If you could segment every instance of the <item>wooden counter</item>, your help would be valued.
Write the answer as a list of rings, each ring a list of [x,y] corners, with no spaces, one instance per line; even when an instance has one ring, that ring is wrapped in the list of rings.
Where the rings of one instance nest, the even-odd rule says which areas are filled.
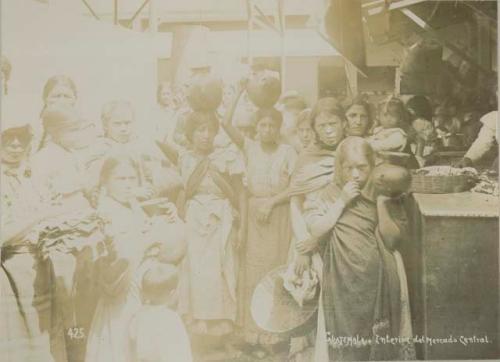
[[[416,194],[409,200],[412,240],[401,248],[407,270],[413,321],[415,335],[433,338],[455,338],[457,342],[436,344],[424,343],[417,343],[417,358],[422,359],[498,359],[500,355],[498,332],[499,328],[499,199],[488,195],[467,192],[452,194]],[[464,346],[464,337],[472,338],[476,336],[475,342]],[[488,343],[478,342],[481,337],[487,337]]]

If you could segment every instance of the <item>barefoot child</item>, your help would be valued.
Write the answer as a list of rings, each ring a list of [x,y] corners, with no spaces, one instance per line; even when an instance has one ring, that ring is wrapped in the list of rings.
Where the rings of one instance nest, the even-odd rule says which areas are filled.
[[[249,198],[248,203],[248,229],[242,271],[240,290],[240,307],[244,338],[246,342],[255,347],[254,352],[257,358],[264,355],[263,346],[270,346],[284,340],[278,335],[267,333],[256,326],[250,313],[250,305],[254,289],[261,279],[270,271],[286,262],[291,234],[291,228],[289,222],[289,199],[287,191],[289,180],[295,166],[296,158],[296,153],[292,146],[280,143],[279,134],[282,121],[282,114],[273,108],[267,109],[259,109],[256,113],[256,141],[245,136],[236,128],[232,124],[233,115],[239,99],[245,89],[243,81],[234,100],[226,115],[223,126],[229,136],[238,147],[243,151],[246,161]]]
[[[143,304],[133,318],[129,327],[130,339],[133,351],[134,362],[192,362],[190,341],[182,321],[178,315],[167,307],[168,301],[177,288],[178,270],[174,265],[154,262],[143,275],[141,292]]]

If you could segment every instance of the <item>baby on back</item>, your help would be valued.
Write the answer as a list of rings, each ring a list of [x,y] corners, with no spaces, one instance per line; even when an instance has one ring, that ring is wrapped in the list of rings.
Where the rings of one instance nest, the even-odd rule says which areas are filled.
[[[154,263],[144,274],[142,281],[142,291],[143,305],[134,317],[130,325],[130,339],[133,346],[135,362],[192,362],[190,342],[184,325],[178,314],[167,307],[169,298],[176,288],[178,280],[178,271],[176,267],[170,264]]]

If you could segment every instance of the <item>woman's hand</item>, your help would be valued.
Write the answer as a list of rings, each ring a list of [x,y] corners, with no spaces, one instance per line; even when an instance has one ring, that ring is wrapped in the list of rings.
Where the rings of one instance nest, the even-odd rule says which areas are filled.
[[[247,77],[244,77],[238,82],[237,89],[238,94],[242,94],[247,88],[249,80]]]
[[[309,269],[311,265],[311,257],[306,254],[297,255],[297,256],[295,260],[295,274],[299,277],[303,275],[303,272]]]
[[[343,188],[340,196],[346,205],[350,204],[354,199],[360,195],[360,190],[359,183],[355,181],[350,181],[345,184]]]
[[[306,254],[313,251],[317,249],[319,242],[318,238],[312,236],[307,239],[300,241],[296,243],[296,251],[300,254]]]
[[[263,223],[269,222],[268,221],[270,216],[273,208],[274,208],[274,201],[272,200],[265,200],[267,201],[263,202],[257,210],[257,221]]]
[[[377,204],[384,204],[384,205],[388,203],[392,200],[394,200],[395,199],[388,196],[380,194],[380,195],[377,196]]]
[[[169,223],[175,223],[178,219],[177,211],[176,207],[173,203],[169,202],[166,202],[159,205],[158,204],[159,207],[162,211],[162,215],[164,215]]]
[[[144,186],[134,189],[133,194],[137,199],[142,200],[147,200],[152,198],[155,194],[155,190],[150,186]]]

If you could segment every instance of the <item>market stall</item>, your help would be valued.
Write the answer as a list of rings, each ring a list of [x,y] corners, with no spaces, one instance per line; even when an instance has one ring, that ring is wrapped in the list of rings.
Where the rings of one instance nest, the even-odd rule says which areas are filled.
[[[470,192],[449,194],[414,194],[410,202],[412,239],[404,250],[405,264],[407,268],[415,337],[417,338],[417,356],[422,359],[486,359],[498,357],[499,353],[498,327],[499,263],[499,199],[495,196]]]

